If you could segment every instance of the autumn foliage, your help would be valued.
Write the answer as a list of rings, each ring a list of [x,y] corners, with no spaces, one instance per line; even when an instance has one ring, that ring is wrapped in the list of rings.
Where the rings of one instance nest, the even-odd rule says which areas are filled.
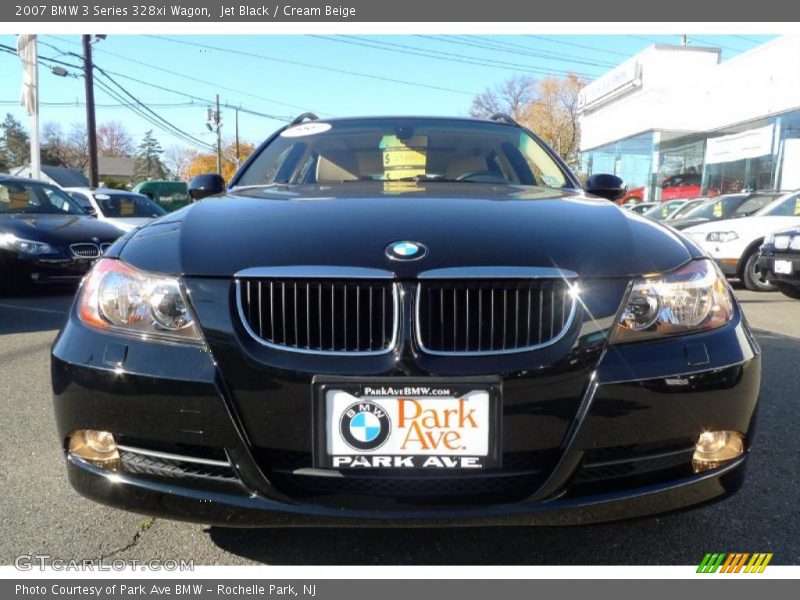
[[[194,153],[188,166],[186,167],[185,176],[187,180],[204,173],[215,173],[217,170],[217,159],[215,154]],[[231,179],[237,168],[236,159],[237,154],[235,143],[229,143],[223,146],[222,153],[222,176],[227,182]],[[253,144],[246,142],[240,142],[239,147],[240,164],[256,149]]]

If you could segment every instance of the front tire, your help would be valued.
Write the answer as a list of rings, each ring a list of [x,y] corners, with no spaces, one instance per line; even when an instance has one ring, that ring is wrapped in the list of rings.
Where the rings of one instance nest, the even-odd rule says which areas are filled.
[[[775,285],[780,292],[786,296],[793,299],[800,300],[800,287],[781,282],[776,282]]]
[[[775,285],[770,282],[767,278],[767,273],[761,270],[757,264],[758,254],[758,249],[755,249],[748,255],[743,268],[741,278],[744,285],[747,289],[752,291],[767,292],[775,291],[777,289]]]

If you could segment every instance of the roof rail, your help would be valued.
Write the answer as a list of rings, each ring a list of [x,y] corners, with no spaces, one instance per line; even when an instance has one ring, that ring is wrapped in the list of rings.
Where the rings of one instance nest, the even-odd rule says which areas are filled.
[[[305,112],[300,115],[291,121],[290,125],[296,125],[301,123],[307,120],[311,121],[320,119],[315,113],[311,112]]]
[[[517,121],[510,116],[504,113],[498,113],[495,113],[489,117],[489,120],[500,122],[504,122],[507,124],[512,125],[518,127],[522,127]]]

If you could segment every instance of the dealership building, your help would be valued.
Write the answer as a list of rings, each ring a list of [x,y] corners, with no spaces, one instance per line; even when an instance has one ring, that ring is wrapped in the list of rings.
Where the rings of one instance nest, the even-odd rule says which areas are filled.
[[[696,193],[711,194],[747,190],[800,189],[800,36],[790,35],[779,38],[722,62],[719,49],[689,46],[654,45],[639,53],[585,87],[580,95],[581,146],[583,170],[587,173],[614,173],[626,180],[629,189],[646,200],[661,200],[663,184],[683,180],[700,187]]]

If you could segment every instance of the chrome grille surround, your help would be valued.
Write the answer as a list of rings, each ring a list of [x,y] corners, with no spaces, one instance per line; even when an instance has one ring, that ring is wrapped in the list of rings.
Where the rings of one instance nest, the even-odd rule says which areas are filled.
[[[499,267],[462,267],[427,271],[420,274],[414,296],[414,332],[416,345],[426,354],[448,356],[481,356],[517,353],[533,351],[555,344],[567,334],[574,320],[578,305],[577,294],[573,293],[577,280],[577,273],[553,268]],[[458,348],[459,323],[456,290],[465,291],[464,312],[470,315],[469,294],[470,287],[485,285],[492,290],[496,284],[503,293],[503,316],[498,326],[503,328],[500,344],[495,344],[494,324],[495,308],[491,306],[489,314],[492,321],[489,347],[484,349],[480,336],[485,324],[482,320],[486,311],[479,307],[477,316],[478,340],[476,347],[470,347],[469,325],[472,319],[469,315],[460,325],[465,328],[463,346]],[[452,318],[453,350],[434,346],[432,338],[426,341],[423,329],[422,296],[427,285],[429,294],[435,285],[442,291],[446,285],[452,286],[455,310],[441,312],[437,326],[445,331],[445,313],[448,327]],[[533,337],[531,312],[534,308],[533,299],[529,294],[525,300],[528,310],[521,318],[519,296],[515,297],[515,309],[513,333],[514,343],[510,343],[510,336],[507,331],[510,322],[506,313],[506,293],[511,287],[507,282],[512,282],[517,286],[528,283],[528,293],[532,293],[534,284],[539,284],[539,294],[543,289],[542,284],[551,286],[549,336],[543,336],[543,300],[541,294],[535,307],[539,311],[535,322],[538,329]],[[558,293],[562,300],[557,319],[558,330],[555,321],[556,283],[560,286]],[[525,344],[519,343],[520,317],[526,333]],[[480,303],[483,296],[480,292],[476,301]],[[428,315],[428,323],[432,323],[433,315]],[[443,333],[438,345],[443,346]],[[440,310],[444,303],[443,292]]]
[[[248,335],[260,344],[277,350],[318,355],[346,355],[359,356],[380,355],[392,352],[398,346],[401,318],[400,288],[392,272],[376,269],[327,266],[294,266],[290,267],[270,267],[246,269],[235,274],[236,303],[239,319]],[[249,283],[281,283],[281,310],[285,313],[280,317],[283,330],[281,343],[276,340],[274,320],[270,325],[271,337],[263,337],[263,327],[259,326],[262,332],[256,330],[248,317],[246,305],[253,306],[246,296]],[[386,322],[387,313],[381,312],[382,323],[373,323],[375,307],[371,299],[374,288],[389,292],[390,298],[382,298],[374,304],[380,304],[379,311],[385,311],[387,302],[391,308],[390,326],[382,329],[382,335],[377,348],[373,347],[371,335],[374,326]],[[347,313],[348,286],[352,286],[356,293],[356,348],[348,347]],[[363,302],[368,313],[370,348],[361,349],[361,288],[370,290],[369,299]],[[292,286],[294,300],[291,332],[294,339],[293,343],[287,343],[286,322],[286,283]],[[311,286],[319,287],[319,291],[315,293],[316,303],[320,308],[314,324],[320,331],[317,344],[311,344]],[[336,286],[342,286],[345,316],[338,331],[335,318]],[[331,344],[323,344],[323,306],[326,318],[330,310],[331,319],[324,329],[331,329]],[[304,286],[303,292],[306,296],[305,311],[298,311],[298,286]],[[330,286],[332,302],[328,303],[323,302],[323,286]],[[343,347],[336,348],[337,332],[342,335],[344,342]],[[305,325],[305,336],[299,336],[300,325]],[[270,294],[270,306],[274,308],[275,304]],[[258,306],[262,308],[262,301],[259,297]],[[306,344],[300,344],[304,337]],[[275,291],[271,285],[271,294]]]
[[[101,254],[101,249],[97,244],[89,242],[85,242],[83,243],[74,243],[69,246],[72,255],[78,258],[89,259],[98,258]]]

